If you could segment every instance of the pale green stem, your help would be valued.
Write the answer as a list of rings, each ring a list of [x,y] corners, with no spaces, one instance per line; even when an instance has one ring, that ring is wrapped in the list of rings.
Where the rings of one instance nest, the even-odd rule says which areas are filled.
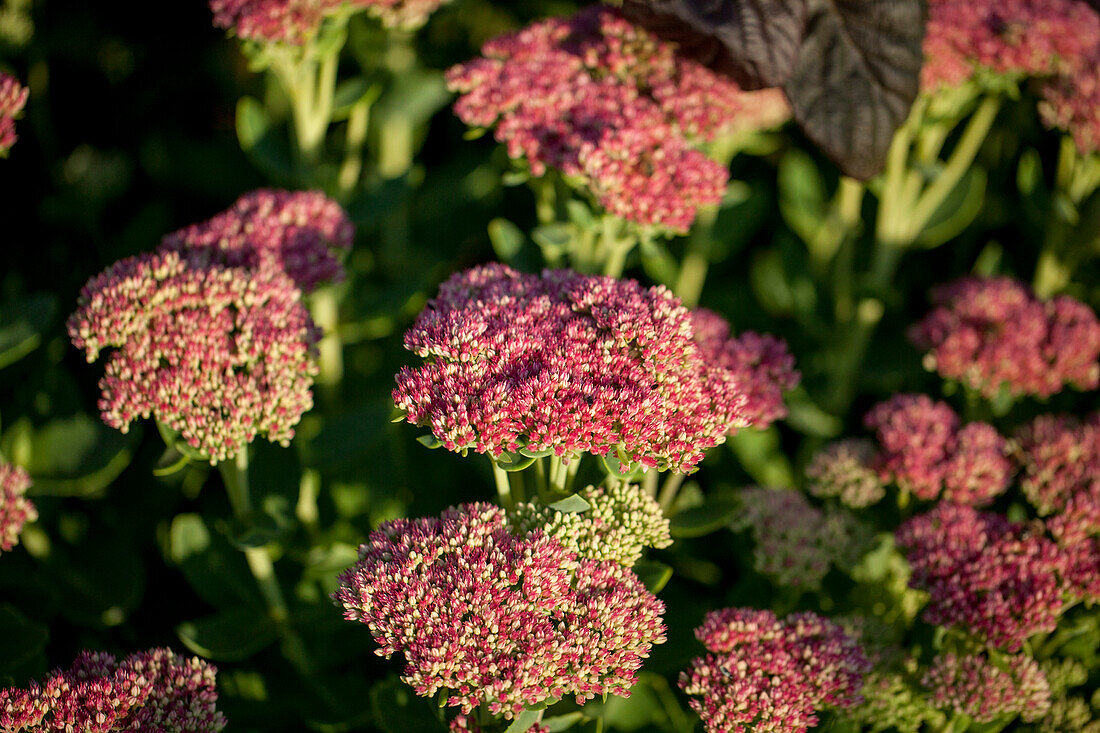
[[[312,664],[305,646],[300,637],[290,624],[290,614],[277,578],[271,556],[266,547],[247,547],[243,551],[250,570],[268,607],[268,613],[279,629],[282,637],[285,653],[304,676],[312,672]],[[223,462],[219,464],[234,515],[242,522],[248,522],[253,511],[249,485],[247,448],[240,450],[233,462]]]
[[[305,469],[300,480],[299,495],[295,511],[298,521],[311,533],[317,531],[319,519],[318,498],[320,487],[320,474],[314,469]]]
[[[666,515],[670,512],[674,505],[680,488],[685,480],[686,475],[681,473],[672,472],[666,479],[664,484],[661,489],[658,502]]]
[[[581,462],[581,453],[571,456],[569,463],[565,467],[566,474],[565,485],[566,491],[573,491],[575,481]]]
[[[682,301],[686,307],[693,308],[698,305],[708,271],[713,243],[714,226],[719,212],[718,207],[708,207],[699,211],[692,233],[688,241],[686,250],[673,291]]]
[[[643,478],[642,487],[646,494],[651,497],[656,498],[658,493],[660,474],[656,468],[649,468],[645,473]]]
[[[539,224],[544,225],[553,223],[556,219],[556,203],[557,195],[555,182],[549,173],[532,181],[532,186],[534,190],[535,198],[536,214]]]
[[[567,472],[561,458],[552,453],[548,458],[549,464],[548,476],[550,488],[554,493],[564,493],[566,490]]]
[[[350,113],[347,124],[344,160],[338,175],[338,194],[341,200],[347,201],[354,192],[358,186],[363,166],[363,151],[369,127],[370,99],[364,99],[354,105]]]
[[[861,209],[866,187],[862,182],[846,176],[842,176],[830,207],[829,213],[818,229],[810,244],[810,251],[819,270],[823,270],[835,257],[842,244],[852,236],[861,221]]]
[[[513,509],[514,505],[508,473],[498,466],[495,460],[489,457],[493,468],[495,482],[498,494],[498,499],[502,507],[507,510]]]
[[[339,329],[339,304],[334,285],[325,285],[318,288],[310,297],[311,313],[314,321],[321,330],[322,337],[317,346],[319,371],[317,383],[330,391],[340,383],[344,376],[343,355],[343,345]]]

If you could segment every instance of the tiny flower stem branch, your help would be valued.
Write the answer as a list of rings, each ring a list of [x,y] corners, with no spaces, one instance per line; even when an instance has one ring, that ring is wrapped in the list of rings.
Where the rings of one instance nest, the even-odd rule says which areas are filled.
[[[290,614],[276,575],[272,559],[266,547],[245,547],[243,551],[247,563],[268,608],[268,613],[279,629],[283,640],[284,652],[302,675],[307,676],[312,672],[313,666],[303,642],[290,623]],[[247,447],[240,451],[232,462],[222,461],[219,467],[235,517],[242,522],[249,523],[253,508],[250,493]]]

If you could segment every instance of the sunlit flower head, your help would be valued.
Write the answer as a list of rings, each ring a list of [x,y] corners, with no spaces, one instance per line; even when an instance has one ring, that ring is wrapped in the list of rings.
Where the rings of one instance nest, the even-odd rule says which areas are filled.
[[[20,84],[17,79],[0,71],[0,155],[4,155],[14,145],[18,138],[15,127],[15,119],[22,111],[27,101],[29,94],[29,90]]]
[[[26,470],[19,466],[0,462],[0,551],[10,551],[18,544],[20,535],[26,523],[35,521],[38,516],[35,505],[25,496],[25,492],[32,484],[30,477]]]
[[[1073,497],[1095,486],[1100,477],[1100,416],[1093,415],[1083,421],[1071,416],[1046,414],[1036,417],[1016,432],[1016,457],[1022,467],[1021,487],[1026,497],[1041,515],[1047,515],[1065,508]]]
[[[1051,707],[1051,692],[1047,679],[1034,659],[1024,654],[1003,655],[995,663],[985,652],[960,655],[952,653],[940,654],[934,659],[922,678],[922,684],[931,691],[931,702],[938,708],[969,716],[977,723],[989,723],[1003,715],[1019,715],[1024,721],[1034,721],[1044,716]]]
[[[432,13],[451,0],[210,0],[209,4],[214,17],[214,25],[229,30],[243,40],[267,43],[303,44],[316,35],[326,17],[341,13],[364,11],[380,20],[384,26],[411,30],[423,25]]]

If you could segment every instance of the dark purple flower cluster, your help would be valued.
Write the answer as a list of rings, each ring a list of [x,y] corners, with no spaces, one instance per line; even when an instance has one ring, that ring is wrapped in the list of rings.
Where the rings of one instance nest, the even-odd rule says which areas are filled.
[[[1079,598],[1082,592],[1069,565],[1071,556],[1036,528],[1012,523],[999,515],[944,502],[929,512],[906,521],[895,533],[896,544],[905,552],[912,571],[910,586],[928,592],[931,597],[923,618],[930,623],[945,626],[958,625],[998,647],[1017,651],[1031,634],[1052,632],[1069,599]]]
[[[949,405],[923,395],[901,394],[877,405],[865,416],[864,424],[875,432],[880,451],[874,461],[884,480],[891,480],[920,499],[931,500],[939,498],[955,503],[979,506],[988,504],[1007,489],[1015,470],[1008,456],[1008,443],[988,424],[977,422],[961,426],[959,418]]]
[[[630,461],[686,473],[733,429],[744,425],[745,393],[754,388],[741,373],[703,359],[694,341],[690,312],[664,287],[645,288],[636,282],[556,270],[530,276],[501,265],[488,265],[451,276],[405,336],[405,347],[426,360],[423,365],[401,369],[393,398],[410,423],[428,426],[448,450],[485,452],[496,456],[525,447],[532,451],[553,450],[559,457],[585,453],[604,455],[617,450]]]
[[[25,492],[32,484],[30,477],[22,467],[0,462],[0,551],[9,551],[18,544],[19,538],[25,524],[36,520],[38,516],[35,505],[25,496]]]
[[[767,428],[775,421],[787,416],[787,408],[783,401],[783,393],[796,388],[802,379],[795,367],[794,359],[783,340],[770,335],[747,331],[736,337],[731,337],[729,324],[720,315],[702,308],[692,311],[692,324],[695,342],[703,359],[715,368],[716,374],[728,381],[728,390],[745,395],[746,402],[742,410],[742,419],[755,428]]]
[[[317,192],[260,189],[241,196],[230,208],[207,221],[195,224],[168,235],[162,240],[160,251],[190,252],[196,250],[209,250],[215,262],[226,266],[262,269],[271,266],[286,273],[302,291],[308,293],[321,283],[343,280],[344,272],[339,257],[351,247],[354,236],[353,225],[338,203]]]
[[[918,348],[927,349],[924,366],[946,378],[956,380],[992,398],[1006,388],[1011,394],[1049,397],[1070,384],[1082,390],[1100,387],[1100,322],[1090,307],[1068,296],[1060,296],[1048,301],[1039,300],[1028,286],[1010,278],[965,278],[933,289],[932,298],[936,307],[908,333]]]
[[[21,85],[16,78],[0,72],[0,155],[6,154],[18,139],[15,127],[15,119],[22,111],[28,98],[29,90]]]
[[[693,660],[689,669],[681,673],[679,685],[692,698],[690,704],[700,716],[708,733],[767,731],[773,733],[802,733],[819,722],[816,712],[826,707],[849,707],[859,702],[863,676],[872,668],[860,646],[837,625],[811,612],[794,614],[781,621],[769,610],[729,608],[710,612],[695,633],[710,653]]]
[[[448,71],[450,88],[461,93],[454,110],[462,120],[473,127],[494,128],[497,140],[507,146],[510,157],[526,159],[534,175],[541,176],[547,168],[557,169],[589,190],[606,210],[631,221],[674,231],[687,231],[699,207],[718,205],[724,194],[729,172],[692,146],[741,129],[773,127],[790,115],[784,98],[779,90],[745,93],[730,80],[675,54],[674,48],[624,19],[619,11],[599,4],[581,10],[574,17],[550,19],[488,42],[482,50],[484,56]]]
[[[40,683],[32,683],[27,689],[11,688],[0,690],[0,728],[7,733],[107,733],[126,731],[177,731],[191,733],[215,733],[225,728],[225,719],[217,709],[216,668],[196,657],[181,657],[166,649],[154,649],[131,655],[119,662],[110,654],[83,652],[68,670],[55,670]]]
[[[334,597],[348,620],[366,623],[379,646],[378,654],[387,657],[400,651],[406,659],[403,679],[422,697],[446,690],[446,703],[467,714],[480,705],[507,718],[549,699],[573,694],[580,703],[598,694],[627,694],[652,645],[664,642],[663,605],[630,570],[617,562],[580,559],[540,530],[518,535],[509,531],[504,510],[490,504],[467,504],[445,511],[440,518],[401,519],[385,523],[360,547],[358,563],[343,573]]]

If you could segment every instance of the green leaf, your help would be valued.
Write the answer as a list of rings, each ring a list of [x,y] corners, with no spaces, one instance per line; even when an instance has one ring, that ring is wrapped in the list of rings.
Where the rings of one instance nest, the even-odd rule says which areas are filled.
[[[514,472],[523,470],[532,464],[536,459],[532,457],[505,451],[498,457],[494,459],[497,466],[502,469],[509,472]]]
[[[36,480],[31,492],[36,495],[65,496],[86,496],[98,493],[108,486],[131,461],[133,450],[140,441],[141,431],[140,426],[133,426],[128,434],[122,434],[87,414],[78,414],[71,417],[54,419],[39,429],[32,428],[29,422],[21,421],[4,435],[3,452],[10,457],[19,454],[19,460]],[[17,443],[20,449],[12,450]]]
[[[357,76],[346,80],[337,85],[334,95],[331,119],[337,121],[347,119],[356,105],[363,103],[370,105],[381,95],[382,87],[378,85],[371,85],[366,78]]]
[[[189,464],[190,459],[180,451],[173,447],[167,447],[155,464],[153,470],[153,475],[161,477],[173,475],[184,469]]]
[[[567,714],[545,718],[541,721],[542,725],[548,729],[550,733],[562,733],[570,729],[583,720],[585,716],[580,712],[573,712]]]
[[[374,685],[370,690],[371,707],[379,727],[386,733],[442,733],[446,728],[433,713],[427,700],[414,695],[414,691],[395,677],[391,677]]]
[[[765,430],[750,428],[741,429],[727,439],[727,444],[742,465],[758,485],[776,487],[795,487],[794,472],[790,462],[781,447],[778,430],[773,426]]]
[[[433,450],[442,447],[443,443],[433,435],[428,434],[417,437],[417,442],[426,447]]]
[[[839,435],[843,427],[842,421],[820,408],[810,397],[806,390],[800,386],[786,395],[785,399],[788,409],[788,415],[785,422],[793,428],[804,434],[824,438],[831,438]]]
[[[0,675],[18,676],[20,671],[29,667],[45,665],[45,648],[49,638],[48,628],[24,617],[15,607],[8,604],[1,604],[0,609]]]
[[[505,733],[524,733],[530,729],[539,719],[541,713],[545,710],[545,705],[534,708],[530,708],[521,712],[507,728]]]
[[[659,561],[645,560],[640,560],[635,565],[633,569],[635,573],[647,588],[653,593],[659,593],[673,576],[673,568]]]
[[[234,549],[222,535],[211,532],[199,514],[180,514],[173,519],[168,536],[168,557],[181,570],[193,590],[205,601],[217,608],[227,608],[247,604],[260,605],[260,599],[255,589],[255,583],[240,552]]]
[[[605,456],[601,456],[602,461],[608,474],[617,478],[628,480],[635,479],[642,469],[641,464],[629,464],[624,466],[620,456],[616,455],[616,451],[612,451]]]
[[[563,513],[580,513],[591,509],[591,504],[578,494],[575,493],[567,497],[549,505],[550,508]]]
[[[499,259],[504,262],[510,262],[519,254],[526,240],[521,230],[509,220],[501,218],[495,218],[488,223],[488,233],[493,247]]]
[[[681,511],[674,515],[670,521],[670,530],[673,538],[688,538],[704,536],[727,526],[740,507],[739,503],[731,497],[708,497],[702,506],[689,508]]]
[[[780,211],[785,222],[803,241],[809,244],[816,240],[818,231],[826,218],[828,205],[824,180],[813,160],[807,153],[797,148],[791,148],[782,158],[778,167],[777,181]]]
[[[276,625],[265,612],[254,607],[247,606],[234,608],[181,624],[177,628],[177,633],[182,642],[193,652],[216,661],[239,661],[249,658],[275,641],[278,636]]]
[[[42,335],[52,320],[57,308],[57,298],[54,294],[39,293],[15,302],[5,303],[0,309],[0,369],[21,359],[35,350],[42,343]]]
[[[236,112],[236,128],[238,140],[241,148],[255,165],[271,177],[278,179],[287,179],[294,175],[294,166],[288,140],[274,128],[274,124],[262,103],[253,97],[245,96],[238,101]]]
[[[971,166],[932,216],[917,238],[918,243],[923,247],[932,248],[952,240],[966,229],[974,220],[983,208],[987,177],[985,172],[981,167]]]

